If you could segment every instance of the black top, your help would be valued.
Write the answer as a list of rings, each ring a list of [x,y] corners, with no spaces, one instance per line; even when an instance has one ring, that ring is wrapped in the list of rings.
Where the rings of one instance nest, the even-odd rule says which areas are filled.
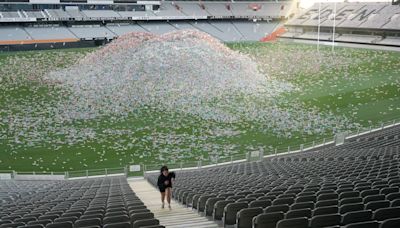
[[[159,175],[157,184],[160,189],[164,189],[170,187],[172,188],[172,184],[171,179],[176,177],[174,172],[170,172],[167,177],[162,174]],[[165,181],[168,181],[168,184],[165,184]]]

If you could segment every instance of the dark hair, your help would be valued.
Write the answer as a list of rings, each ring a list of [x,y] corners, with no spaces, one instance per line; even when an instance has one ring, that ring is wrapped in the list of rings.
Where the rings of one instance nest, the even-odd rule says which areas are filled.
[[[160,173],[163,173],[163,171],[168,171],[168,167],[166,166],[162,166],[160,170]]]

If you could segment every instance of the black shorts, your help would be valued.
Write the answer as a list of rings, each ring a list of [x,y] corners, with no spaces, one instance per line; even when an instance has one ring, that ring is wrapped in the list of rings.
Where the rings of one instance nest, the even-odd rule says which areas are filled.
[[[164,191],[168,188],[173,188],[169,186],[165,186],[167,187],[161,187],[163,188],[159,187],[159,190],[161,193],[166,192]]]

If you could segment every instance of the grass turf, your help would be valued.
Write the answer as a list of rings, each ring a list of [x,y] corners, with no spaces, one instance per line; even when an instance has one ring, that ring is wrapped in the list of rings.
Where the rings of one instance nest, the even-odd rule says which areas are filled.
[[[9,127],[7,121],[1,121],[0,154],[0,170],[33,171],[66,171],[120,167],[130,164],[146,164],[161,163],[160,157],[168,157],[167,162],[193,162],[201,158],[207,162],[218,153],[220,160],[228,159],[232,156],[241,157],[247,152],[262,147],[266,153],[272,153],[275,147],[285,148],[289,146],[294,147],[327,137],[332,137],[332,133],[309,135],[296,132],[291,138],[278,137],[271,132],[260,131],[260,127],[250,122],[240,126],[207,121],[179,113],[166,113],[159,110],[143,109],[131,113],[127,119],[110,121],[96,120],[72,123],[75,128],[82,129],[90,127],[99,132],[110,130],[121,132],[125,130],[134,130],[133,134],[114,134],[98,139],[94,139],[71,145],[54,145],[44,142],[40,146],[30,147],[26,145],[11,145],[4,140],[11,136],[7,131]],[[230,43],[229,47],[252,56],[259,64],[261,69],[271,77],[288,81],[302,89],[284,96],[288,106],[292,102],[300,102],[307,107],[330,112],[348,117],[353,121],[365,126],[395,119],[400,116],[400,71],[398,67],[400,53],[348,48],[337,48],[335,54],[330,53],[330,48],[322,48],[321,52],[326,56],[321,61],[330,61],[341,66],[331,68],[323,64],[317,70],[315,63],[307,65],[307,59],[316,52],[316,46],[282,43]],[[11,108],[10,102],[21,105],[36,102],[51,102],[58,98],[47,96],[53,88],[33,83],[12,84],[2,81],[2,86],[7,93],[0,97],[1,119],[10,118],[10,114],[21,114],[23,110]],[[69,49],[48,51],[8,53],[0,54],[0,66],[13,56],[20,56],[28,61],[38,53],[50,56],[58,52],[67,52],[72,55],[84,53],[92,49]],[[215,135],[211,133],[203,133],[214,127],[221,129],[240,129],[243,133],[233,136]],[[161,137],[171,131],[177,137],[170,140],[172,145],[154,145],[154,138]],[[200,143],[212,146],[208,153],[196,147]],[[167,153],[179,146],[179,151],[172,157]],[[208,136],[200,140],[189,137],[202,135]],[[67,61],[57,67],[65,67],[72,63]],[[48,137],[64,139],[62,135],[51,135]],[[228,154],[217,151],[230,150]],[[281,73],[286,68],[291,69]],[[270,58],[276,55],[276,59]]]

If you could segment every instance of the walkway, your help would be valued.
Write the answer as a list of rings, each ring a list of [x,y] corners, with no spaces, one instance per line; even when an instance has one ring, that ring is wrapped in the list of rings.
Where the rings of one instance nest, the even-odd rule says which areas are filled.
[[[163,225],[167,228],[185,228],[189,227],[204,228],[218,228],[219,226],[214,222],[209,220],[205,217],[201,216],[195,211],[190,208],[188,208],[172,199],[171,205],[172,209],[168,209],[167,204],[165,209],[161,209],[160,194],[157,189],[150,184],[147,180],[143,179],[127,179],[130,186],[136,194],[144,203],[151,212],[154,213],[155,218],[159,220],[161,225]]]

